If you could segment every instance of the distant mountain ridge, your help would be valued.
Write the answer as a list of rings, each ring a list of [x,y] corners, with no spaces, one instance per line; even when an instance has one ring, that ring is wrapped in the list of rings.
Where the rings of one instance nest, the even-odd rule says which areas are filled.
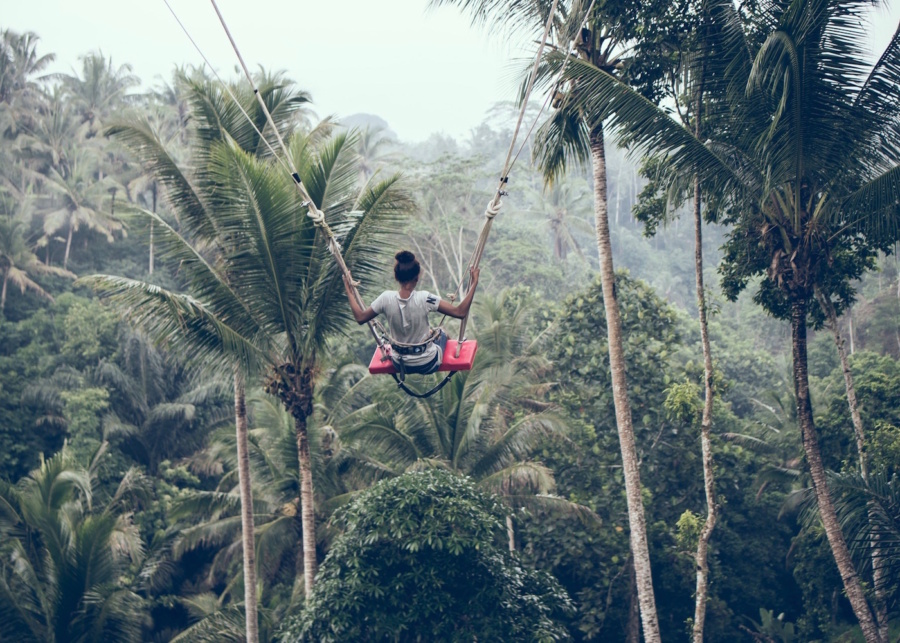
[[[357,113],[351,115],[339,118],[340,125],[348,128],[356,128],[362,130],[368,128],[375,130],[383,130],[385,137],[390,139],[397,140],[398,136],[390,127],[387,121],[377,115],[365,113]]]

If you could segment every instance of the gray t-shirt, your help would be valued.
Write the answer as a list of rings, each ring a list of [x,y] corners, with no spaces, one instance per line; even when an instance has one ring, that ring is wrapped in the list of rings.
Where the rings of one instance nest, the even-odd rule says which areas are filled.
[[[371,307],[379,315],[383,314],[387,320],[392,336],[399,342],[406,344],[418,344],[429,338],[430,330],[428,322],[428,313],[436,311],[441,301],[439,297],[426,291],[413,290],[408,299],[402,299],[397,291],[385,291],[372,302]],[[403,363],[413,366],[425,364],[433,360],[438,349],[432,342],[420,355],[403,355]]]

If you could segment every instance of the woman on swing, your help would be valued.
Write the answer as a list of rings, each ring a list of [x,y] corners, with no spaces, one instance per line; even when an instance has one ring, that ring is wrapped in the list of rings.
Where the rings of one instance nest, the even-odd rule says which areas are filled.
[[[377,297],[368,308],[363,309],[356,300],[345,277],[344,284],[354,317],[359,324],[367,323],[381,313],[385,315],[392,335],[398,344],[391,349],[402,356],[402,369],[409,373],[428,374],[437,371],[441,365],[447,340],[447,334],[441,329],[433,342],[425,344],[431,335],[427,313],[436,312],[459,319],[464,318],[469,312],[478,281],[479,268],[471,268],[469,289],[464,299],[458,304],[454,305],[427,291],[415,290],[421,273],[421,266],[413,253],[405,250],[395,254],[394,276],[399,284],[399,291],[386,291]]]

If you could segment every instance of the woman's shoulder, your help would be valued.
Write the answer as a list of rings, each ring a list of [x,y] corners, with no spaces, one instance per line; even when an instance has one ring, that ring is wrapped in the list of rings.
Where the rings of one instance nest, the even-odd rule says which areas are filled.
[[[428,291],[424,290],[416,290],[415,295],[419,303],[426,304],[430,306],[435,306],[440,301],[440,297]]]
[[[384,291],[377,297],[373,301],[371,305],[374,310],[379,313],[383,311],[384,305],[398,300],[400,294],[395,291],[387,290]]]

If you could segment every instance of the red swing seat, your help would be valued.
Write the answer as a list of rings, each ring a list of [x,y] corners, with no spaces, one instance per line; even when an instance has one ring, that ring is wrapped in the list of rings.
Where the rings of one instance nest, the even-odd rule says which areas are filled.
[[[443,359],[438,371],[466,371],[471,370],[477,348],[477,342],[472,340],[466,340],[462,344],[459,356],[456,355],[458,340],[449,339],[445,348]],[[398,373],[391,358],[383,359],[383,354],[381,348],[377,347],[368,367],[371,374],[394,374]]]

